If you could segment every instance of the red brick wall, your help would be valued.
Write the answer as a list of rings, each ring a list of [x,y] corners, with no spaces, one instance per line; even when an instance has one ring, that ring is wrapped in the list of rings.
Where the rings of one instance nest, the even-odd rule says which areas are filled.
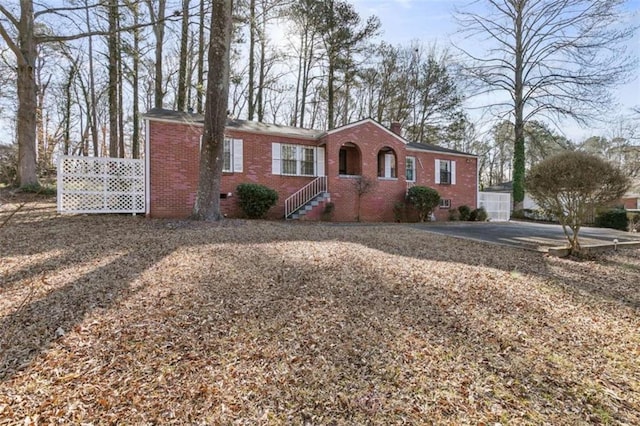
[[[272,142],[311,145],[325,144],[326,172],[331,200],[334,204],[333,221],[356,221],[358,216],[358,197],[355,184],[356,177],[339,176],[339,148],[348,141],[358,146],[360,153],[362,176],[374,183],[372,189],[360,198],[360,220],[365,221],[394,221],[394,204],[405,201],[407,186],[405,175],[405,156],[416,157],[416,184],[435,188],[441,196],[452,200],[452,208],[465,204],[475,209],[477,203],[476,158],[407,150],[403,141],[371,122],[365,123],[332,132],[319,141],[299,140],[294,138],[250,133],[230,130],[226,136],[243,140],[243,173],[223,173],[221,188],[221,193],[232,193],[231,197],[221,200],[221,211],[230,217],[242,216],[235,195],[237,185],[244,182],[260,183],[276,190],[279,195],[278,204],[267,213],[269,218],[276,219],[284,217],[284,200],[314,178],[272,175]],[[164,122],[152,120],[149,128],[150,198],[151,204],[150,213],[151,217],[186,217],[190,215],[194,204],[198,178],[199,144],[202,127],[178,122]],[[391,147],[396,154],[397,179],[377,178],[378,152],[384,147]],[[435,185],[434,180],[435,159],[456,161],[456,185]],[[447,220],[449,210],[437,208],[435,213],[438,220]],[[315,211],[308,218],[319,219]]]
[[[451,199],[451,209],[446,209],[436,208],[435,212],[436,220],[448,220],[450,211],[462,205],[466,205],[473,209],[477,208],[477,158],[460,156],[442,153],[408,151],[406,155],[416,157],[416,185],[428,186],[435,189],[440,195],[442,199]],[[455,161],[456,167],[456,184],[435,184],[435,159],[442,160],[448,160]]]
[[[442,198],[451,199],[452,208],[462,205],[468,205],[472,208],[477,207],[477,158],[408,150],[404,142],[373,123],[365,123],[332,133],[325,138],[327,146],[327,173],[332,201],[335,205],[334,221],[355,221],[358,214],[358,198],[354,182],[358,178],[338,176],[338,153],[341,146],[349,142],[357,145],[361,153],[362,169],[362,176],[374,182],[374,186],[371,192],[363,195],[360,200],[360,220],[365,221],[393,221],[395,217],[393,209],[396,203],[405,203],[407,184],[405,177],[405,158],[410,155],[416,158],[416,184],[431,187],[437,190]],[[395,151],[397,162],[397,179],[378,178],[378,153],[384,147],[390,147]],[[434,171],[436,159],[445,160],[452,160],[456,162],[456,185],[435,184]],[[437,220],[448,220],[449,209],[436,209],[435,213]]]
[[[318,146],[316,141],[301,140],[273,135],[254,134],[245,132],[229,131],[227,136],[243,140],[243,173],[223,173],[221,191],[235,193],[236,187],[241,183],[259,183],[277,191],[279,196],[277,204],[269,210],[267,218],[274,219],[280,219],[284,217],[284,203],[287,198],[315,178],[311,177],[272,175],[272,143],[297,144],[301,145]],[[239,217],[243,215],[237,204],[235,194],[230,198],[221,202],[222,211],[230,217]]]
[[[150,121],[150,198],[151,204],[150,217],[186,217],[191,214],[195,200],[199,168],[199,144],[202,127],[198,125]],[[268,213],[267,218],[276,219],[284,217],[284,200],[314,178],[272,175],[272,142],[301,144],[315,146],[317,142],[270,135],[255,134],[230,130],[226,136],[243,140],[243,173],[223,173],[221,185],[221,193],[232,193],[231,197],[221,200],[221,211],[229,217],[238,217],[242,216],[235,194],[236,188],[240,183],[258,183],[269,187],[277,191],[279,196],[278,202]]]
[[[198,156],[200,137],[202,127],[179,123],[174,123],[151,121],[148,130],[149,145],[150,217],[186,217],[190,215],[195,201],[199,169]]]
[[[638,203],[638,197],[634,197],[630,198],[623,198],[621,199],[623,206],[624,204],[625,209],[638,209],[639,204]]]

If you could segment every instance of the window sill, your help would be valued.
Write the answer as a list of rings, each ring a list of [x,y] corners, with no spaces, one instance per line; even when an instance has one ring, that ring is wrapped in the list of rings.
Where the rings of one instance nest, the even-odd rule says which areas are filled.
[[[355,179],[360,178],[363,176],[359,175],[343,174],[339,174],[338,177],[340,178],[351,179]]]
[[[399,178],[387,177],[378,177],[376,178],[380,181],[397,181],[398,179]]]

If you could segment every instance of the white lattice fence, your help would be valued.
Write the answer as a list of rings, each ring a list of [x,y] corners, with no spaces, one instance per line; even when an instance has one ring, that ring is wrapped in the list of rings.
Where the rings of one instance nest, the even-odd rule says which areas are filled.
[[[58,159],[57,182],[57,208],[60,213],[145,213],[145,183],[144,160],[66,156],[62,156]]]
[[[479,207],[484,207],[491,221],[507,221],[510,219],[511,205],[511,193],[506,193],[479,192],[478,197],[478,201]]]

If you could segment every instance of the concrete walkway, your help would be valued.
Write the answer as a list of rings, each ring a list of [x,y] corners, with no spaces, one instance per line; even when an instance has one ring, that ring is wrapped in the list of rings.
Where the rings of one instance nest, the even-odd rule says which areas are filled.
[[[506,245],[540,251],[547,251],[547,248],[567,245],[567,240],[560,225],[535,223],[529,222],[509,221],[511,222],[452,222],[413,224],[407,225],[412,227],[431,232],[457,237]],[[583,227],[579,234],[581,245],[611,243],[616,239],[620,242],[635,241],[640,242],[640,234],[626,232],[604,228]]]

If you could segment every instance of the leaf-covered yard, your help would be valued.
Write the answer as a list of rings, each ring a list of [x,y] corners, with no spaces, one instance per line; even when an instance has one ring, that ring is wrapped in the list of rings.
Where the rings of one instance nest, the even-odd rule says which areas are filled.
[[[27,203],[0,231],[0,424],[92,423],[97,424],[405,424],[640,424],[640,250],[626,250],[583,263],[546,257],[538,253],[454,239],[395,225],[358,226],[228,220],[220,224],[152,220],[128,216],[57,216],[50,202]],[[0,224],[18,205],[5,203],[0,209]]]

